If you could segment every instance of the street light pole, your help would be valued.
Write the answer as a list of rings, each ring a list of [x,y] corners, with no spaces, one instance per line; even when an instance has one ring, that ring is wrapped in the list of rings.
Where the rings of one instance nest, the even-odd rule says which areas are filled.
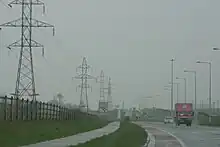
[[[177,86],[177,99],[176,100],[178,104],[179,101],[179,84],[181,83],[174,82],[173,84]],[[171,84],[171,83],[172,82],[168,83]]]
[[[187,94],[186,89],[186,78],[175,77],[177,78],[175,79],[180,79],[184,80],[184,93],[185,99],[184,100],[186,104],[186,92]]]
[[[1,50],[1,46],[2,48],[1,43],[2,43],[1,40],[1,34],[2,28],[0,28],[0,52]],[[1,57],[1,52],[0,55]],[[1,59],[1,58],[0,57],[0,59]]]
[[[174,59],[169,60],[171,61],[171,117],[173,113],[173,65]]]
[[[211,96],[211,91],[212,86],[212,82],[211,78],[212,80],[211,75],[212,75],[211,70],[211,62],[209,62],[209,74],[210,72],[209,79],[209,107],[211,110],[211,101],[212,103]]]
[[[186,102],[186,78],[184,78],[185,91],[185,104]]]
[[[194,105],[196,111],[197,109],[197,77],[196,70],[194,74],[194,78],[195,82],[194,80],[195,84],[194,82],[195,86],[194,84],[195,88],[195,107]]]
[[[211,81],[212,77],[211,75],[213,74],[211,73],[212,69],[211,62],[208,62],[198,61],[195,63],[201,63],[210,65],[209,66],[209,109],[211,113],[212,111],[212,102],[211,98],[212,100],[211,96],[213,95],[211,95],[212,91],[211,93],[212,89],[212,79]]]
[[[196,78],[197,80],[196,75],[196,71],[184,70],[184,72],[193,73],[194,75],[194,80],[195,84],[194,82],[195,86],[194,84],[195,88],[195,97],[194,104],[195,106],[194,107],[196,111],[197,107],[197,85]]]
[[[177,103],[179,103],[179,83],[175,84],[177,85]]]
[[[170,89],[171,87],[170,86],[164,86],[164,90],[169,91],[171,95],[171,89]],[[170,110],[170,116],[172,116],[172,111]],[[171,109],[172,105],[170,106]],[[171,104],[171,103],[170,103]]]

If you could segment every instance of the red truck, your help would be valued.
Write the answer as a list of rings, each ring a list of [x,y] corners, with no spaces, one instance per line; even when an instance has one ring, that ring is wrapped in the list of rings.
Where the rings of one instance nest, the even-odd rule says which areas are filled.
[[[178,127],[181,124],[186,124],[187,126],[191,126],[194,114],[193,108],[193,104],[191,103],[176,103],[175,106],[175,122]]]

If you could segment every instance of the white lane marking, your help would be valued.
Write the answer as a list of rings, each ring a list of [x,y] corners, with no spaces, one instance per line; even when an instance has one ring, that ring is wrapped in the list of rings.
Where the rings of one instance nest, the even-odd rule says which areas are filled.
[[[183,141],[176,136],[169,132],[160,128],[157,128],[157,129],[162,131],[174,137],[175,139],[176,137],[176,140],[180,143],[182,147],[187,147]]]
[[[151,134],[150,131],[148,131],[145,127],[145,125],[140,123],[135,122],[131,122],[138,125],[145,129],[146,133],[147,131],[148,137],[147,142],[149,139],[149,143],[148,146],[147,145],[148,142],[145,143],[144,147],[146,147],[147,146],[148,147],[155,147],[156,145],[156,143],[154,135]]]

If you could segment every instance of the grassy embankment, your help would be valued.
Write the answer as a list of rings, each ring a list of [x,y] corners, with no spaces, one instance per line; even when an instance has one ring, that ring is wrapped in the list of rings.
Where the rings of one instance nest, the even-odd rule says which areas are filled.
[[[145,144],[147,138],[147,134],[144,129],[134,124],[127,122],[123,122],[121,125],[120,129],[119,129],[115,132],[109,135],[104,136],[93,140],[83,144],[80,144],[76,146],[69,146],[72,147],[140,147]]]
[[[80,132],[84,132],[98,128],[99,128],[107,124],[107,122],[102,121],[98,119],[92,118],[85,119],[87,118],[78,120],[70,121],[42,121],[44,120],[38,121],[22,121],[4,122],[6,121],[0,122],[0,146],[3,147],[16,147],[20,145],[25,145],[53,139],[72,135],[76,134]]]

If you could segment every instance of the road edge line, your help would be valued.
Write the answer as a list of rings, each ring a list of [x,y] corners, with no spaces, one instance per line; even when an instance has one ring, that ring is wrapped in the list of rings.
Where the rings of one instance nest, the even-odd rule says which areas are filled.
[[[150,133],[151,132],[144,127],[144,126],[133,121],[132,122],[132,123],[137,125],[144,129],[148,136],[147,135],[147,140],[146,143],[141,147],[155,147],[156,143],[154,135]]]
[[[160,128],[157,128],[157,129],[162,131],[170,135],[176,139],[181,145],[183,147],[187,147],[183,141],[179,138],[173,134],[168,131],[164,130]]]
[[[145,147],[155,147],[155,137],[146,129],[144,130],[147,132],[148,136],[148,140],[144,146]],[[149,144],[148,142],[149,140]]]

